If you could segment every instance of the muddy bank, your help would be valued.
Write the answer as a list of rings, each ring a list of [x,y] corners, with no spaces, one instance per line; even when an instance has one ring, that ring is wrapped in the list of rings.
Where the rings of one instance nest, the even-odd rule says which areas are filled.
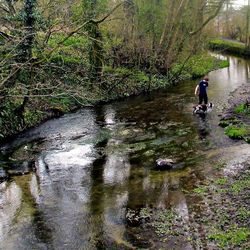
[[[246,84],[238,88],[230,94],[229,102],[229,106],[224,111],[221,115],[221,118],[219,124],[220,126],[225,128],[225,134],[229,136],[230,138],[235,139],[240,139],[244,140],[248,143],[250,143],[250,84]]]

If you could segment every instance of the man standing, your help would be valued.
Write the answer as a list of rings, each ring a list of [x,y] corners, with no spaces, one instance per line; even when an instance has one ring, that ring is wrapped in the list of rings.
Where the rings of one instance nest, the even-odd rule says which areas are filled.
[[[195,91],[195,95],[199,95],[199,104],[202,104],[203,100],[205,105],[208,103],[207,90],[206,90],[208,86],[208,81],[209,81],[208,77],[204,77],[202,81],[200,81],[200,82],[196,87]]]

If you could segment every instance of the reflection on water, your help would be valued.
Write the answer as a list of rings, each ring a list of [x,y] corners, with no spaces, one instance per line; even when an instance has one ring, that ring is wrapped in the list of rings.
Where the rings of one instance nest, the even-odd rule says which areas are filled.
[[[0,241],[2,241],[8,237],[8,234],[14,222],[14,219],[19,208],[20,208],[21,202],[21,189],[17,186],[15,182],[14,182],[9,185],[6,184],[8,183],[2,183],[0,187],[1,194],[0,199],[1,204],[0,213]]]
[[[211,160],[211,155],[219,149],[224,150],[231,147],[232,143],[224,134],[222,129],[217,126],[219,120],[218,114],[227,103],[228,94],[236,88],[249,80],[249,65],[247,61],[229,57],[231,68],[216,71],[209,74],[210,82],[208,93],[210,101],[214,103],[214,110],[202,118],[192,114],[192,107],[197,101],[193,94],[197,81],[187,81],[165,91],[158,91],[149,96],[141,96],[103,107],[89,108],[47,122],[38,127],[20,135],[17,139],[2,147],[6,150],[14,146],[21,152],[26,145],[35,156],[37,171],[33,174],[17,177],[9,183],[2,183],[0,187],[0,249],[131,249],[139,244],[140,239],[131,238],[132,228],[126,223],[126,214],[129,209],[151,208],[160,210],[171,209],[180,217],[185,225],[189,225],[192,215],[190,207],[194,201],[187,197],[184,189],[191,189],[204,182],[210,173],[208,168],[204,168]],[[154,169],[155,159],[160,158],[176,158],[184,168],[168,171],[158,171]],[[144,240],[150,247],[157,238],[151,231],[150,237]],[[194,249],[189,242],[181,249]]]

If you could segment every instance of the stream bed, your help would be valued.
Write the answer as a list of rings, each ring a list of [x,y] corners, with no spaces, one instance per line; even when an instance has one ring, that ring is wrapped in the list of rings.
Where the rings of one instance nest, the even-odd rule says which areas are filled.
[[[224,135],[224,130],[218,126],[220,113],[227,106],[230,93],[243,84],[249,84],[250,61],[228,56],[230,67],[209,73],[209,86],[208,93],[209,99],[214,105],[213,110],[203,118],[192,113],[193,106],[198,99],[193,94],[197,81],[185,81],[173,87],[106,105],[81,109],[75,113],[67,114],[60,118],[50,120],[37,127],[20,134],[13,140],[1,146],[1,151],[16,160],[22,161],[33,160],[35,170],[26,175],[14,176],[8,181],[0,183],[0,249],[149,249],[198,249],[197,247],[176,235],[167,242],[162,241],[157,231],[143,226],[148,216],[147,211],[175,211],[187,226],[191,217],[193,204],[204,203],[202,199],[196,197],[190,198],[186,193],[218,175],[218,170],[212,167],[220,162],[226,162],[229,171],[238,171],[232,166],[239,166],[250,159],[250,145],[241,141],[233,141]],[[155,161],[160,158],[171,158],[177,161],[176,169],[167,171],[158,171],[155,167]]]

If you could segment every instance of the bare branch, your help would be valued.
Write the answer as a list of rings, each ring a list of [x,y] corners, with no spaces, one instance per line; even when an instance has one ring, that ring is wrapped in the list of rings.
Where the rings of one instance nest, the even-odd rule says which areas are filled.
[[[222,7],[226,0],[221,0],[215,12],[213,13],[215,14],[213,14],[206,19],[208,20],[205,20],[203,24],[196,30],[189,33],[189,35],[193,36],[194,35],[201,31],[209,22],[217,16]]]

